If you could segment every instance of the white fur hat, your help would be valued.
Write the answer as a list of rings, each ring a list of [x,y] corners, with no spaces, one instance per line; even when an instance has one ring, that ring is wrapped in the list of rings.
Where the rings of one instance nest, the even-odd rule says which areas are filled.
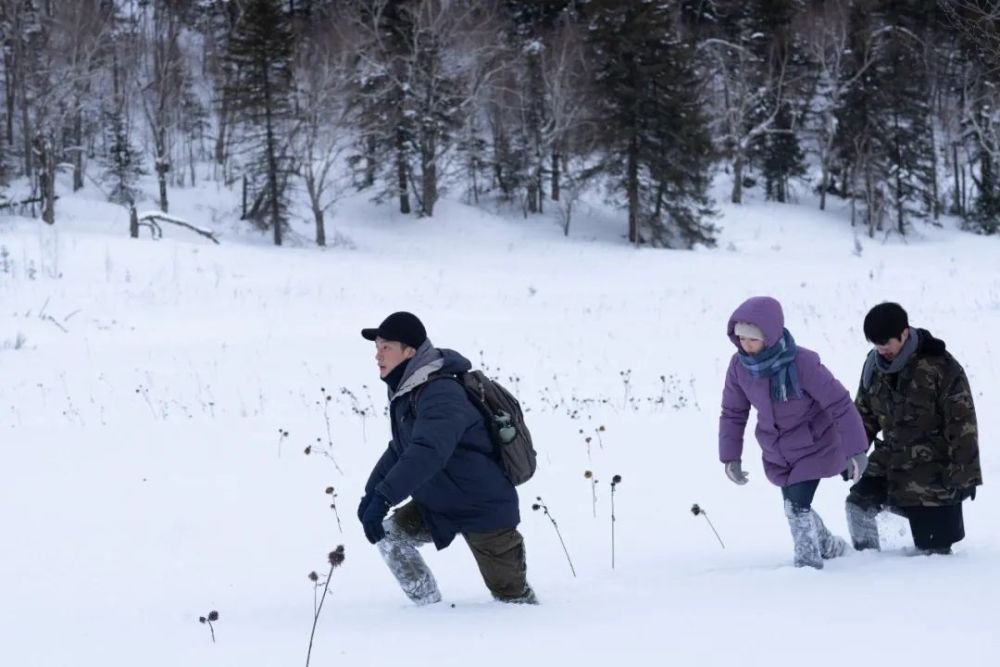
[[[736,337],[764,341],[765,337],[763,331],[757,326],[751,323],[745,322],[736,322],[734,329],[734,333]]]

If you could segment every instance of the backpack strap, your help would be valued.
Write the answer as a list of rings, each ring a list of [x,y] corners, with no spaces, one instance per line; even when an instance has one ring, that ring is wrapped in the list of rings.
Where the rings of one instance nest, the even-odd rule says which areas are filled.
[[[444,379],[452,379],[462,384],[459,375],[448,372],[439,372],[429,376],[425,382],[409,392],[408,407],[408,413],[412,418],[416,418],[416,407],[418,398],[423,388],[435,380]]]

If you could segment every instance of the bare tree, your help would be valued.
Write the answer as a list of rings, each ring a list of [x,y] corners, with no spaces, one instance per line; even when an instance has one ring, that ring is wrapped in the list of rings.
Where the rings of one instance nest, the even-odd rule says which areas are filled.
[[[494,58],[501,68],[491,79],[478,106],[485,110],[485,121],[491,132],[493,179],[506,199],[511,200],[516,192],[521,195],[524,214],[543,212],[547,177],[549,196],[557,202],[560,197],[563,165],[571,131],[579,125],[586,112],[585,96],[587,87],[583,76],[586,60],[578,25],[565,17],[554,26],[544,28],[534,25],[517,32],[507,44],[499,45]],[[475,136],[477,123],[470,123],[469,131]]]
[[[140,102],[152,139],[154,166],[158,182],[160,209],[165,212],[169,211],[168,192],[168,175],[171,170],[171,145],[173,133],[179,121],[178,108],[183,98],[186,73],[186,69],[179,42],[182,26],[176,0],[160,0],[144,8],[139,18],[140,24],[141,46],[139,70],[137,81]]]
[[[834,0],[803,14],[797,29],[804,37],[804,45],[814,65],[814,99],[818,101],[813,113],[816,120],[816,147],[821,170],[820,197],[820,209],[825,210],[827,193],[831,186],[830,177],[834,154],[837,124],[836,113],[842,104],[846,91],[863,77],[876,60],[877,39],[880,31],[874,32],[863,41],[864,47],[861,54],[851,52],[852,41],[849,31],[848,13],[850,8],[848,0]],[[847,77],[849,62],[854,66],[853,72]]]
[[[317,245],[326,246],[325,213],[346,189],[346,185],[335,182],[336,171],[350,145],[348,126],[349,96],[351,92],[352,67],[358,47],[356,34],[335,27],[346,24],[333,20],[333,28],[324,25],[322,30],[311,31],[304,46],[297,55],[294,75],[297,83],[296,102],[297,113],[294,143],[301,165],[299,170],[304,183],[315,224]]]
[[[101,67],[106,56],[113,23],[113,8],[98,0],[82,0],[78,2],[53,4],[38,14],[26,25],[24,46],[30,50],[32,62],[21,75],[22,130],[25,134],[31,157],[26,159],[26,173],[33,173],[32,163],[38,166],[37,183],[39,195],[43,202],[42,218],[49,224],[55,223],[55,180],[57,169],[70,155],[75,174],[74,183],[82,185],[83,114],[94,112],[90,95],[86,95],[104,73]],[[73,143],[66,146],[66,134],[73,136]]]
[[[976,54],[988,74],[995,75],[1000,68],[1000,0],[940,0],[938,4],[946,14],[953,27],[958,31],[972,52]]]
[[[549,175],[549,193],[552,200],[559,201],[561,194],[562,164],[570,147],[570,134],[578,129],[587,117],[585,72],[586,60],[579,25],[566,16],[551,31],[524,48],[527,80],[521,90],[518,109],[529,143],[529,168],[527,194],[529,212],[543,212],[544,176]]]
[[[294,168],[283,151],[286,134],[293,120],[293,87],[292,69],[294,53],[294,42],[291,22],[279,0],[249,0],[239,23],[229,39],[227,57],[233,68],[233,77],[229,82],[229,101],[238,113],[243,133],[241,140],[247,159],[245,166],[246,173],[264,182],[262,190],[266,194],[267,214],[275,245],[281,245],[287,208],[286,185],[288,173]]]
[[[746,46],[717,38],[709,38],[700,45],[709,55],[710,62],[714,64],[713,85],[719,111],[715,124],[717,132],[729,157],[733,175],[732,203],[742,203],[743,177],[751,145],[756,138],[764,134],[789,131],[776,128],[776,124],[788,87],[793,83],[786,76],[790,57],[787,51],[780,55],[773,67],[766,68],[761,58]],[[769,109],[761,119],[756,114],[761,109]]]
[[[365,136],[393,154],[395,186],[404,212],[409,208],[404,192],[408,186],[417,201],[421,215],[432,215],[439,196],[444,159],[457,143],[456,137],[480,89],[499,68],[490,57],[495,49],[495,11],[493,3],[469,0],[418,0],[405,4],[384,0],[364,0],[358,28],[371,48],[362,48],[359,53],[361,78],[369,83],[378,79],[378,85],[360,86],[359,99],[367,119],[361,122]]]
[[[587,114],[586,99],[587,88],[586,81],[587,76],[585,51],[579,26],[567,17],[560,22],[552,36],[544,58],[543,73],[547,94],[549,122],[543,134],[545,153],[550,156],[550,168],[551,176],[550,195],[552,200],[559,201],[561,197],[562,164],[571,152],[589,154],[589,146],[586,138],[593,119]]]
[[[44,18],[40,11],[26,0],[1,0],[0,5],[0,24],[3,30],[5,75],[6,84],[7,130],[8,144],[13,146],[15,142],[14,131],[16,115],[20,114],[21,146],[24,174],[31,177],[34,171],[34,138],[31,124],[32,88],[41,66],[41,49],[45,44]]]
[[[996,169],[1000,162],[1000,90],[997,86],[997,76],[1000,71],[1000,0],[944,0],[940,3],[966,51],[974,55],[973,63],[958,63],[961,72],[958,98],[955,102],[958,118],[958,128],[951,144],[951,157],[954,173],[954,209],[968,220],[970,216],[994,218],[1000,205],[997,201],[997,180]],[[966,161],[968,165],[970,177],[979,191],[977,206],[969,207],[966,201]],[[971,151],[972,155],[966,155],[962,164],[959,158],[959,150]],[[993,219],[985,221],[991,229],[996,223]]]

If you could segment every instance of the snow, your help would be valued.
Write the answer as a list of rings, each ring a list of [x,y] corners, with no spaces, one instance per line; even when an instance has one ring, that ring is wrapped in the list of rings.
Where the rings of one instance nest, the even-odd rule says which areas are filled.
[[[296,222],[291,248],[268,248],[268,236],[233,220],[234,196],[205,180],[197,190],[171,191],[171,215],[217,232],[222,246],[168,225],[163,240],[128,239],[128,212],[91,193],[60,190],[59,223],[50,228],[30,219],[0,219],[0,291],[1,427],[4,431],[0,515],[7,536],[0,554],[0,624],[5,665],[271,666],[304,663],[313,611],[312,570],[326,575],[326,553],[343,543],[347,561],[335,571],[316,635],[312,665],[624,664],[743,665],[944,664],[957,659],[987,666],[1000,658],[994,618],[1000,590],[1000,507],[991,486],[1000,473],[993,449],[998,430],[1000,292],[997,240],[919,226],[919,238],[855,238],[838,199],[823,213],[812,203],[723,205],[719,249],[688,252],[635,249],[623,243],[623,215],[593,202],[580,205],[568,240],[555,219],[492,214],[443,200],[433,220],[401,216],[358,197],[339,203],[329,228],[355,246],[314,250],[306,222]],[[767,293],[783,301],[789,327],[853,392],[867,348],[860,327],[866,309],[884,299],[898,300],[966,365],[978,404],[986,486],[966,510],[967,537],[950,557],[913,557],[904,521],[887,516],[881,528],[890,548],[881,553],[850,554],[819,571],[796,570],[779,492],[763,476],[750,423],[744,461],[751,478],[745,488],[728,483],[716,453],[717,407],[731,345],[723,333],[728,314],[747,296]],[[399,308],[418,313],[436,344],[457,349],[510,386],[522,399],[540,455],[539,473],[519,490],[530,580],[543,605],[510,607],[492,602],[461,539],[444,552],[424,551],[446,601],[416,609],[402,595],[353,516],[363,483],[389,436],[372,346],[357,334]],[[815,506],[833,532],[846,537],[843,501],[848,487],[837,478],[821,483]],[[579,576],[573,577],[549,520],[529,507],[541,495],[558,523]],[[609,481],[622,475],[616,494],[616,568],[611,570]],[[329,459],[304,447],[325,447],[328,417],[339,474]],[[705,509],[726,544],[723,550],[703,518],[689,512],[693,502]],[[197,618],[217,609],[216,644]],[[340,534],[324,488],[332,484],[343,527]],[[596,520],[586,470],[599,478]]]

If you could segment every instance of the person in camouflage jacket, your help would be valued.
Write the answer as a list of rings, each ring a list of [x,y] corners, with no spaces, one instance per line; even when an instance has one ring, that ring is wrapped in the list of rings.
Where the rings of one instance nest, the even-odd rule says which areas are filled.
[[[866,360],[855,402],[870,442],[875,443],[863,478],[853,486],[847,500],[848,523],[856,549],[878,548],[877,512],[890,508],[909,519],[916,548],[929,553],[949,553],[952,544],[964,538],[962,501],[975,497],[976,487],[982,484],[976,416],[972,394],[964,369],[946,349],[945,343],[924,329],[910,328],[905,310],[896,303],[881,303],[870,311],[864,322],[866,338],[875,345]]]

